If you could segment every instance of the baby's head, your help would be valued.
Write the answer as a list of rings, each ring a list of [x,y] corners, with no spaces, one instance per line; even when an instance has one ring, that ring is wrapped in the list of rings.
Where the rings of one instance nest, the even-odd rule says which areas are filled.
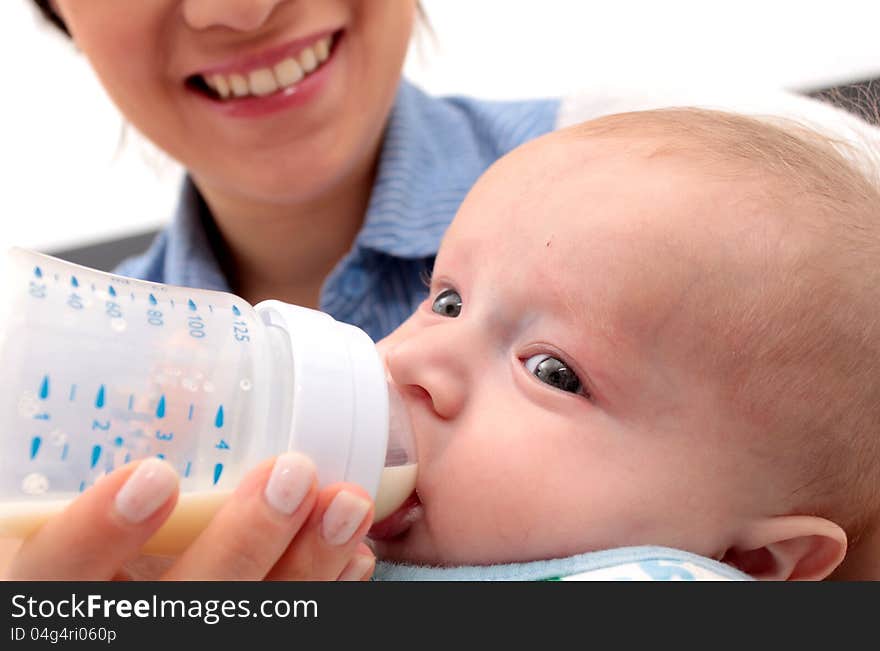
[[[390,374],[406,395],[418,437],[420,507],[408,514],[413,524],[405,534],[379,542],[380,555],[433,564],[483,564],[560,557],[602,548],[650,544],[674,547],[725,560],[758,577],[821,578],[835,568],[850,543],[877,519],[880,408],[880,193],[825,140],[808,132],[717,112],[673,109],[611,116],[544,137],[514,151],[490,169],[469,194],[445,237],[433,273],[429,298],[383,345]]]

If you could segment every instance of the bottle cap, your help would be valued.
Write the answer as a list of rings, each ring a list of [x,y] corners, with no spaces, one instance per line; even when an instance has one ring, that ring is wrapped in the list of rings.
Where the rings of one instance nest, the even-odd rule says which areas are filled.
[[[308,455],[316,464],[319,484],[323,486],[339,481],[352,482],[364,487],[375,500],[388,449],[389,415],[389,399],[384,366],[372,340],[360,329],[337,321],[325,313],[269,299],[256,305],[255,309],[267,326],[284,329],[289,339],[293,373],[292,402],[288,448]]]

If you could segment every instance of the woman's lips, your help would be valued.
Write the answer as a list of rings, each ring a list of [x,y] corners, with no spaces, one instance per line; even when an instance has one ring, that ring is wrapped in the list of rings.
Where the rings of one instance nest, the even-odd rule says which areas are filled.
[[[306,37],[297,39],[275,47],[253,54],[230,59],[220,64],[209,66],[191,73],[187,76],[210,76],[216,74],[227,74],[236,73],[245,74],[254,69],[271,67],[289,56],[297,55],[306,48],[315,45],[318,41],[340,34],[342,29],[326,29],[314,33]]]
[[[400,536],[406,532],[416,520],[422,516],[423,509],[418,494],[414,491],[403,503],[398,509],[382,520],[373,524],[368,533],[368,537],[378,540],[386,540]]]
[[[216,89],[209,88],[201,76],[191,77],[184,83],[187,89],[201,104],[228,117],[239,118],[258,118],[309,104],[318,96],[333,76],[340,48],[344,47],[344,33],[334,35],[332,45],[329,50],[327,58],[320,62],[312,72],[305,74],[290,86],[278,89],[265,95],[255,95],[249,87],[247,94],[239,97],[229,96],[225,99],[221,98]]]

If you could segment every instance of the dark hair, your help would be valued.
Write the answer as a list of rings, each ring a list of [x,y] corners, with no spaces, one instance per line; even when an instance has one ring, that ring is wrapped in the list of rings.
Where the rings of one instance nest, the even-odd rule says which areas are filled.
[[[51,0],[33,0],[34,3],[46,19],[65,34],[70,37],[70,33],[60,16],[56,12],[52,6]]]
[[[52,0],[33,0],[34,3],[46,19],[66,35],[70,37],[70,33],[63,21],[52,6]],[[417,9],[420,17],[430,33],[433,33],[428,17],[421,2],[417,2]]]

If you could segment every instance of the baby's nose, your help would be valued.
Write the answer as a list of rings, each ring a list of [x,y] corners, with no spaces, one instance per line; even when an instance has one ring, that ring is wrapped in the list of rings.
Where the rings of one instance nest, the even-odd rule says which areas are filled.
[[[444,346],[428,337],[415,336],[400,342],[388,349],[385,359],[390,376],[400,389],[401,393],[408,402],[423,402],[439,416],[444,419],[454,418],[464,407],[467,388],[468,375],[464,366],[457,356],[453,354],[448,343]]]
[[[270,17],[276,6],[288,0],[184,0],[183,12],[184,18],[191,27],[198,30],[206,29],[212,27],[225,27],[241,31],[253,31],[263,26]]]

